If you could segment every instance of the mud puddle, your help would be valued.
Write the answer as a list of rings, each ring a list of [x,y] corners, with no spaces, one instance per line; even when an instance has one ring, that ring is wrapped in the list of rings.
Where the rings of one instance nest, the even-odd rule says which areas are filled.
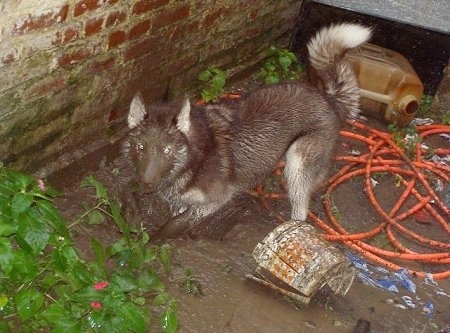
[[[256,244],[279,224],[273,213],[279,212],[289,217],[289,205],[285,200],[272,203],[272,213],[265,211],[254,197],[247,195],[234,204],[240,207],[238,215],[233,217],[232,229],[220,240],[206,239],[177,239],[168,241],[176,249],[172,276],[166,280],[166,287],[178,303],[178,315],[180,323],[179,332],[233,332],[240,333],[315,332],[338,333],[353,332],[359,319],[368,320],[371,326],[370,332],[376,333],[423,332],[450,332],[450,280],[437,280],[438,287],[425,284],[424,279],[412,278],[417,290],[415,294],[401,288],[397,293],[365,285],[358,276],[345,297],[337,296],[325,288],[316,294],[307,308],[298,306],[287,299],[245,278],[256,266],[251,254]],[[343,219],[356,228],[363,227],[378,219],[366,200],[360,179],[355,179],[337,190],[333,197]],[[93,193],[79,187],[78,182],[71,178],[71,170],[66,170],[49,180],[64,192],[63,199],[58,200],[57,205],[66,217],[75,216],[83,209],[82,202]],[[76,168],[86,174],[92,173],[116,196],[120,187],[113,175],[112,166],[84,159]],[[381,179],[376,191],[378,200],[388,206],[396,195],[390,179]],[[93,234],[109,243],[119,236],[112,224],[90,227]],[[199,286],[201,294],[188,293],[182,285],[186,278],[186,268],[192,272],[191,280]],[[90,253],[90,241],[82,233],[75,235],[81,252]],[[319,192],[313,199],[311,210],[319,215],[324,213]],[[428,302],[433,305],[433,314],[429,316],[421,309]],[[148,220],[160,218],[157,207],[152,216],[147,216]],[[106,150],[110,160],[114,160],[114,149]],[[437,239],[448,242],[448,236],[436,234]],[[408,299],[415,303],[415,309],[406,305]],[[414,228],[427,228],[428,226],[415,223]],[[154,319],[152,331],[159,332]],[[153,225],[147,225],[150,231]]]

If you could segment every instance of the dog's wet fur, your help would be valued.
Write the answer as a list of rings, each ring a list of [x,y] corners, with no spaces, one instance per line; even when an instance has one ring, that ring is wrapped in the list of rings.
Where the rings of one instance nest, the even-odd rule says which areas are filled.
[[[160,236],[171,237],[186,233],[206,217],[216,212],[234,197],[239,192],[250,188],[273,170],[278,161],[284,157],[287,163],[284,171],[291,208],[291,219],[304,221],[307,216],[309,199],[316,186],[326,178],[337,140],[340,127],[344,119],[357,116],[359,111],[359,91],[355,75],[343,55],[347,49],[355,47],[370,39],[371,29],[358,25],[344,23],[321,29],[308,44],[310,64],[320,80],[321,90],[305,82],[275,84],[262,87],[231,103],[217,105],[193,106],[187,97],[180,103],[146,106],[139,92],[133,99],[128,117],[130,132],[124,146],[124,154],[135,164],[138,179],[145,187],[158,193],[170,206],[173,216],[158,232]]]

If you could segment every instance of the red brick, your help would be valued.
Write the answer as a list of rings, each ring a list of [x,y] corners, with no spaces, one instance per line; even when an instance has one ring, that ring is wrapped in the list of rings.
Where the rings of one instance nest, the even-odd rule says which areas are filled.
[[[121,30],[117,30],[119,31],[112,32],[109,36],[108,46],[110,49],[116,47],[121,44],[126,40],[126,36],[127,37],[125,32]]]
[[[108,0],[104,1],[98,0],[79,0],[75,5],[74,12],[74,16],[78,16],[83,14],[87,11],[90,11],[95,10],[102,6],[106,4],[113,4],[117,2],[119,0]]]
[[[132,14],[139,14],[147,12],[157,8],[165,5],[169,3],[169,0],[140,0],[134,4],[132,12],[134,13]]]
[[[207,15],[203,21],[202,24],[203,27],[209,27],[213,25],[215,23],[222,17],[223,17],[229,13],[231,9],[227,8],[221,8]]]
[[[155,48],[159,47],[159,46],[164,44],[163,38],[160,36],[151,36],[150,38],[146,39],[143,41],[133,45],[126,50],[125,55],[125,61],[128,61],[145,55],[149,53],[154,52]]]
[[[180,24],[175,26],[173,30],[173,32],[171,36],[171,40],[176,40],[199,29],[199,21],[195,21],[187,24]]]
[[[137,24],[130,30],[129,35],[129,39],[135,39],[143,35],[144,34],[151,28],[152,22],[151,20],[146,20]]]
[[[80,49],[74,52],[65,54],[60,57],[58,62],[60,67],[64,67],[83,60],[87,58],[90,54],[89,50],[84,49]]]
[[[8,54],[1,59],[1,62],[6,65],[9,64],[10,64],[16,60],[14,54],[12,53],[10,53]]]
[[[120,11],[115,11],[111,13],[110,14],[106,21],[106,27],[111,27],[109,26],[115,25],[124,21],[125,21],[126,17],[126,15],[124,12]]]
[[[27,93],[31,96],[41,96],[60,90],[65,87],[65,81],[63,78],[59,77],[54,78],[52,77],[48,77],[43,80],[37,85],[28,90]]]
[[[252,26],[254,27],[250,27],[246,29],[245,29],[242,35],[245,38],[250,38],[260,35],[262,31],[262,27],[260,26]]]
[[[74,16],[78,16],[82,14],[87,11],[91,11],[95,9],[99,8],[99,1],[97,0],[82,0],[75,4],[74,12]]]
[[[76,28],[68,27],[70,28],[67,28],[63,31],[57,31],[55,39],[52,42],[53,45],[58,45],[67,43],[72,41],[78,38],[79,34],[77,29]]]
[[[155,29],[160,27],[167,26],[176,22],[180,21],[185,18],[189,16],[190,9],[189,5],[185,5],[185,6],[180,7],[170,10],[163,11],[163,12],[155,17],[153,28]]]
[[[44,14],[37,16],[33,16],[29,14],[27,19],[19,25],[17,23],[14,25],[13,32],[14,35],[22,35],[29,31],[40,29],[51,26],[57,23],[61,23],[66,20],[69,8],[69,5],[65,5],[57,12],[53,12]]]
[[[102,29],[103,21],[104,20],[103,17],[98,17],[100,18],[92,18],[86,21],[85,24],[85,35],[91,35],[98,32]]]
[[[90,71],[90,73],[95,74],[97,74],[105,70],[112,68],[115,62],[115,59],[111,57],[111,58],[108,59],[103,61],[94,61],[91,66]]]

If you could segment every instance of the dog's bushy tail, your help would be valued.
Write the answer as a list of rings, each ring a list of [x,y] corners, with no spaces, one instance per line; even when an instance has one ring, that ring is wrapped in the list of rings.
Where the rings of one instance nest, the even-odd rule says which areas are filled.
[[[353,48],[367,41],[371,36],[371,29],[357,24],[345,23],[328,26],[320,30],[308,43],[309,60],[311,65],[319,78],[326,94],[332,96],[336,101],[338,112],[342,118],[355,117],[359,114],[359,99],[360,95],[356,77],[350,65],[346,60],[344,56],[346,50]]]

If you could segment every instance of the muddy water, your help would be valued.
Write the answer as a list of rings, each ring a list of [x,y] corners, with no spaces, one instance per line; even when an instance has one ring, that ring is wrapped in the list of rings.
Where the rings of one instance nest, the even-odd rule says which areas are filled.
[[[371,322],[371,332],[447,332],[450,328],[450,297],[435,295],[433,289],[421,284],[422,280],[414,280],[417,286],[417,297],[432,301],[436,308],[435,318],[429,319],[418,309],[404,309],[401,296],[415,296],[404,290],[397,294],[365,285],[357,278],[346,297],[335,296],[331,291],[324,289],[317,293],[307,308],[300,308],[288,300],[246,279],[245,275],[251,273],[255,266],[251,253],[254,247],[277,223],[258,218],[249,218],[248,223],[238,225],[221,241],[197,240],[199,241],[177,240],[172,243],[177,247],[176,266],[173,281],[182,281],[184,268],[189,267],[194,273],[194,279],[201,284],[203,296],[189,294],[175,283],[171,284],[170,292],[179,300],[179,314],[182,332],[234,332],[238,333],[257,332],[287,332],[327,332],[332,333],[353,332],[358,319],[362,318]],[[439,281],[439,285],[449,293],[450,289],[449,281]]]
[[[199,239],[195,240],[182,238],[169,241],[176,249],[173,273],[166,283],[170,293],[178,301],[178,315],[180,322],[180,332],[280,333],[319,332],[334,333],[353,332],[359,319],[369,320],[372,333],[427,332],[450,332],[450,295],[450,280],[437,280],[440,289],[425,284],[423,279],[413,279],[418,290],[415,295],[403,288],[397,293],[365,285],[358,276],[345,297],[337,296],[325,287],[315,295],[307,308],[300,307],[279,295],[245,278],[256,266],[251,254],[255,245],[280,223],[273,215],[263,209],[255,199],[249,196],[236,204],[242,212],[236,218],[235,225],[221,240]],[[334,194],[335,203],[349,229],[365,229],[378,219],[368,204],[360,180],[355,179],[344,186],[339,187]],[[77,180],[69,179],[72,171],[66,170],[52,180],[59,187],[66,187],[64,199],[58,201],[59,206],[66,216],[74,216],[82,209],[81,202],[86,195],[86,190],[79,189]],[[397,196],[392,180],[382,178],[377,188],[377,199],[387,207]],[[187,268],[193,272],[193,279],[201,287],[202,295],[189,294],[181,285]],[[117,192],[117,180],[101,168],[95,175],[113,192]],[[100,234],[108,242],[113,242],[118,232],[106,226],[95,227],[94,234]],[[77,166],[75,170],[93,170],[99,167],[98,162],[87,159]],[[273,203],[272,211],[289,215],[289,204],[285,201]],[[319,192],[312,202],[311,211],[324,215]],[[80,233],[77,237],[79,249],[88,252],[89,241]],[[434,315],[429,318],[420,310],[427,301],[434,305]],[[416,309],[405,306],[404,296],[409,296],[416,304]],[[444,242],[449,238],[436,230],[434,237]],[[429,225],[413,224],[415,228],[426,229]],[[159,332],[156,319],[151,332]],[[106,152],[113,160],[113,149]],[[152,231],[152,225],[147,226]]]

